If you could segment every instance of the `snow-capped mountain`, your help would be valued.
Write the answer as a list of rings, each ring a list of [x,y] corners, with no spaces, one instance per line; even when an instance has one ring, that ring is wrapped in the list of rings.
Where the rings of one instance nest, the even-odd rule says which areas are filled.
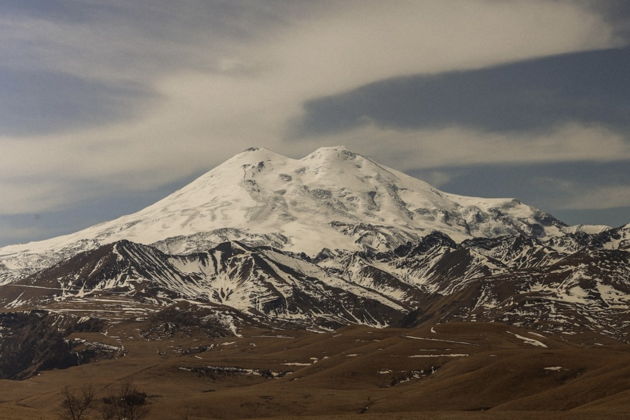
[[[442,192],[422,182],[340,147],[320,149],[301,159],[291,159],[263,149],[250,149],[229,160],[164,199],[136,213],[68,235],[39,242],[0,248],[0,307],[11,310],[37,308],[84,313],[114,322],[143,319],[169,305],[190,305],[201,310],[206,323],[226,334],[248,325],[326,329],[351,324],[378,326],[406,326],[453,320],[504,322],[551,332],[567,334],[595,333],[626,341],[630,330],[630,224],[613,229],[605,226],[568,226],[543,212],[513,199],[490,199],[466,197]]]
[[[552,237],[563,233],[564,224],[546,213],[513,199],[477,198],[444,193],[424,182],[382,165],[342,147],[328,147],[319,149],[301,159],[292,159],[264,149],[252,148],[237,155],[160,201],[138,212],[67,235],[43,241],[0,248],[0,282],[11,281],[84,251],[121,240],[128,240],[144,244],[152,244],[169,253],[184,253],[204,250],[226,240],[236,240],[253,245],[265,245],[313,255],[325,248],[352,250],[372,249],[385,251],[419,239],[433,231],[443,232],[458,242],[475,237],[495,237],[513,234],[522,234],[535,237]]]

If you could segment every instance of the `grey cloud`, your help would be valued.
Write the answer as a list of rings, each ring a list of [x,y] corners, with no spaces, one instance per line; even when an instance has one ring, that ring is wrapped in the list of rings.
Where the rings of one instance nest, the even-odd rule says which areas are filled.
[[[61,21],[83,21],[88,20],[89,16],[97,13],[107,7],[104,3],[98,4],[79,1],[57,0],[3,0],[0,4],[0,13],[5,15],[24,16],[30,16]]]
[[[227,1],[182,0],[177,2],[162,0],[111,0],[107,2],[92,0],[7,0],[0,3],[0,55],[4,59],[0,66],[0,136],[16,136],[50,134],[60,130],[67,131],[134,118],[141,107],[157,96],[155,83],[163,77],[182,70],[226,73],[250,70],[240,66],[239,60],[232,57],[234,45],[252,39],[273,25],[282,25],[291,16],[313,13],[322,8],[278,0],[259,2],[249,0]]]
[[[104,188],[100,184],[87,182],[80,185],[73,185],[77,190],[77,196],[72,198],[71,205],[67,205],[53,211],[48,210],[38,211],[24,211],[18,214],[0,214],[0,246],[57,236],[91,226],[104,220],[110,219],[137,211],[153,203],[190,182],[202,173],[198,172],[192,175],[181,178],[176,181],[154,188],[139,192]]]
[[[598,12],[602,14],[605,19],[613,24],[616,36],[624,39],[630,42],[630,3],[626,0],[583,0],[581,1]]]
[[[50,133],[61,130],[65,131],[82,127],[107,123],[125,118],[130,120],[144,103],[155,98],[155,94],[138,84],[124,83],[113,84],[83,79],[72,75],[54,72],[33,70],[29,71],[20,71],[0,67],[0,136],[14,136]]]
[[[611,195],[608,199],[600,192],[630,191],[630,160],[613,162],[575,162],[539,164],[495,165],[481,165],[462,167],[446,167],[429,170],[410,171],[410,173],[421,178],[430,177],[432,172],[438,170],[450,177],[440,188],[446,191],[459,194],[492,197],[515,197],[550,212],[559,218],[570,224],[582,223],[620,225],[628,223],[630,212],[630,195]]]
[[[570,224],[602,224],[612,226],[621,226],[628,223],[630,212],[630,206],[618,207],[606,209],[566,209],[555,211],[556,216]]]
[[[483,69],[396,78],[375,83],[338,95],[314,99],[304,103],[305,113],[292,132],[303,136],[325,134],[350,129],[369,121],[380,126],[407,129],[448,127],[456,125],[497,132],[543,130],[570,122],[595,123],[626,131],[630,126],[630,47],[575,53],[524,61]]]

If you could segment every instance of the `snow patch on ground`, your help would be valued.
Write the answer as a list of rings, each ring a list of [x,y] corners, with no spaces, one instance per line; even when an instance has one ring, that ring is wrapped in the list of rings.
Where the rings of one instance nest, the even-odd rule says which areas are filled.
[[[521,340],[526,344],[531,345],[537,347],[547,348],[549,347],[540,341],[531,338],[525,337],[515,333],[509,332],[511,331],[506,331],[507,333],[512,335]]]
[[[421,340],[430,341],[441,342],[459,344],[470,345],[473,343],[459,341],[449,340],[420,337],[410,336],[403,336],[406,338],[416,340]]]
[[[426,354],[414,355],[410,355],[409,358],[428,358],[447,357],[468,357],[469,355],[470,354],[458,353],[449,353],[447,354]]]

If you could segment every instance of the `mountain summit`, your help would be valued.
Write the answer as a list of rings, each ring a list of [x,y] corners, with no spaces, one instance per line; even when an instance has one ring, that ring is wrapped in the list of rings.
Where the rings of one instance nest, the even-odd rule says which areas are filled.
[[[565,224],[545,213],[514,199],[476,198],[445,193],[420,180],[379,164],[342,146],[321,148],[300,159],[293,159],[262,148],[250,148],[234,156],[179,190],[141,211],[67,235],[43,241],[0,248],[0,266],[10,271],[40,268],[83,251],[120,240],[129,240],[144,244],[153,244],[164,251],[179,253],[202,250],[226,240],[237,240],[256,245],[265,244],[292,251],[315,255],[324,248],[352,250],[368,249],[387,251],[407,242],[417,240],[434,231],[443,232],[458,242],[475,237],[495,237],[511,234],[523,234],[536,237],[554,236],[560,233]]]

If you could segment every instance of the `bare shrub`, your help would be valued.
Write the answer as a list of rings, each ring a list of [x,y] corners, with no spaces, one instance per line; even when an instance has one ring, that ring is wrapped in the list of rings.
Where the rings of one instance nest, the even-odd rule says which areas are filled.
[[[131,384],[127,382],[122,384],[116,394],[103,398],[102,417],[105,420],[138,420],[147,416],[149,409],[147,405],[147,394],[140,391]]]
[[[62,391],[61,411],[60,416],[62,419],[75,420],[85,420],[91,408],[94,401],[94,391],[92,385],[85,387],[80,392],[73,392],[66,386]]]

